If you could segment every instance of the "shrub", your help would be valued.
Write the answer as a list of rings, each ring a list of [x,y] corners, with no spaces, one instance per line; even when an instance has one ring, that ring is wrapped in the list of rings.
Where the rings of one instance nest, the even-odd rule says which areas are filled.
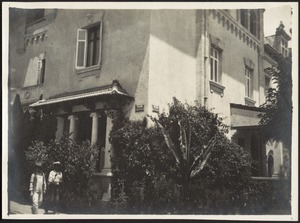
[[[26,153],[28,180],[27,184],[29,184],[29,177],[33,170],[34,162],[38,160],[38,161],[42,162],[46,174],[48,174],[52,167],[52,163],[59,160],[62,164],[64,182],[63,203],[67,210],[84,210],[95,202],[97,193],[93,193],[90,187],[93,183],[93,178],[92,174],[95,169],[95,161],[98,150],[97,146],[93,146],[87,141],[83,142],[79,144],[69,139],[67,135],[58,140],[50,140],[49,143],[45,144],[41,141],[34,141],[31,146],[27,149]]]
[[[247,201],[244,196],[247,195],[248,185],[251,180],[251,156],[248,151],[230,142],[224,135],[227,131],[227,127],[222,122],[222,118],[203,107],[184,105],[174,98],[174,102],[170,107],[170,114],[161,114],[159,120],[176,146],[180,144],[179,139],[180,133],[176,125],[179,119],[183,127],[191,125],[190,163],[203,152],[203,148],[214,135],[218,135],[217,142],[209,159],[204,168],[196,178],[190,180],[188,187],[185,186],[185,177],[180,170],[171,151],[167,146],[159,128],[155,126],[147,128],[145,122],[129,121],[118,116],[114,120],[115,127],[110,134],[110,140],[114,148],[114,156],[112,160],[113,174],[113,192],[115,199],[124,192],[128,197],[128,206],[133,208],[127,210],[134,213],[189,213],[193,214],[210,213],[231,213],[238,209],[242,209]],[[143,189],[143,195],[138,195],[140,190]],[[145,202],[141,203],[141,196]]]

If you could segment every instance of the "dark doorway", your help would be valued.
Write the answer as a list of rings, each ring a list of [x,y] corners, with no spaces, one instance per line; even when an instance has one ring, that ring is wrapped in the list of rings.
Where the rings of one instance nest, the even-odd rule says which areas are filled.
[[[77,141],[80,142],[87,140],[91,140],[92,122],[92,118],[91,118],[89,113],[83,113],[78,115],[78,120],[77,137]]]
[[[269,152],[267,161],[268,165],[268,177],[272,177],[274,170],[274,161],[273,154],[273,150],[270,150]]]

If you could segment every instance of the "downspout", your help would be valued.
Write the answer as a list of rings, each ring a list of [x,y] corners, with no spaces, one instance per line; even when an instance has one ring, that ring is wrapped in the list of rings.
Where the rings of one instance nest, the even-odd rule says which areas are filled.
[[[209,56],[208,52],[209,48],[207,46],[208,42],[207,39],[207,10],[204,10],[204,43],[204,62],[204,107],[208,108],[208,95],[207,72],[208,54]]]

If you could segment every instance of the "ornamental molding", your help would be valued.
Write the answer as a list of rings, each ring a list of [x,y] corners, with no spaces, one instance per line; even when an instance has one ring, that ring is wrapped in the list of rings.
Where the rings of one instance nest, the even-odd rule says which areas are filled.
[[[47,32],[48,32],[47,30],[43,30],[43,31],[33,35],[29,35],[25,36],[24,42],[25,48],[26,48],[35,44],[37,44],[41,42],[44,42],[48,37]]]
[[[249,30],[248,30],[240,24],[233,18],[229,15],[221,10],[210,9],[208,14],[215,20],[220,24],[229,32],[244,43],[249,47],[258,53],[259,53],[260,41],[259,39],[252,34],[251,34]]]

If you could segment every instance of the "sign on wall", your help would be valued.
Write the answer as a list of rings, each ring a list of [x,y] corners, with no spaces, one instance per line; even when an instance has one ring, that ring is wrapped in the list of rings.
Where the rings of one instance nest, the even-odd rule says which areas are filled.
[[[153,105],[152,106],[152,111],[156,113],[159,113],[159,106]]]
[[[135,112],[143,112],[144,110],[144,105],[135,105]]]

